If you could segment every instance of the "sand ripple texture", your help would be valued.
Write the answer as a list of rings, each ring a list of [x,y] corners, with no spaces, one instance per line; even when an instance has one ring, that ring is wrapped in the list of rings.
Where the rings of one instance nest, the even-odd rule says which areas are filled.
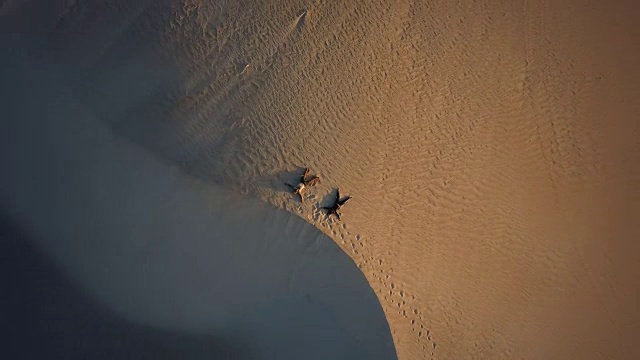
[[[298,214],[331,236],[357,262],[375,290],[389,320],[400,359],[551,359],[620,359],[640,357],[635,341],[640,334],[638,246],[640,137],[638,94],[639,35],[630,2],[520,1],[138,1],[62,1],[34,32],[57,63],[73,87],[75,95],[118,134],[143,146],[165,162],[177,165],[192,175],[246,193]],[[323,178],[303,206],[281,185],[303,166],[309,166]],[[344,208],[342,222],[327,219],[317,208],[336,186],[354,198]]]

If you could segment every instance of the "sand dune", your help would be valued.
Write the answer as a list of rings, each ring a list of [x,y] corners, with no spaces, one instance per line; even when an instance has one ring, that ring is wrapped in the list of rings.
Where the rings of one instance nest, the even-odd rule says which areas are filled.
[[[4,114],[9,119],[0,137],[2,172],[0,192],[4,212],[25,230],[37,247],[47,253],[69,277],[91,297],[128,321],[158,330],[176,333],[186,337],[192,334],[225,339],[241,349],[242,358],[255,359],[286,358],[396,358],[387,321],[373,291],[358,268],[331,239],[295,215],[184,175],[180,170],[163,164],[139,148],[112,136],[111,131],[75,102],[69,90],[58,76],[29,57],[16,54],[3,62],[3,82],[0,93],[5,101]],[[55,353],[63,359],[73,355],[54,347],[43,353]],[[189,350],[182,356],[191,357]]]
[[[23,19],[8,25],[35,58],[46,59],[72,91],[72,97],[119,138],[132,142],[185,176],[286,209],[329,235],[361,268],[385,310],[399,359],[530,358],[637,358],[640,354],[633,343],[640,333],[640,315],[635,304],[640,291],[640,270],[636,264],[640,232],[635,224],[640,213],[640,132],[637,107],[640,51],[631,2],[588,3],[574,1],[434,2],[270,2],[138,1],[56,2],[36,12],[35,1],[6,1],[0,10],[4,18]],[[282,182],[291,178],[300,166],[310,166],[323,178],[304,205],[285,192]],[[327,219],[317,207],[337,187],[354,198],[343,210],[343,222]]]
[[[193,334],[201,338],[223,339],[242,349],[231,358],[263,359],[278,358],[396,358],[388,324],[373,291],[358,268],[331,239],[297,216],[184,175],[179,169],[164,165],[141,149],[114,137],[111,132],[76,103],[62,80],[27,56],[14,55],[4,62],[2,94],[6,116],[10,119],[1,136],[3,173],[0,192],[4,213],[23,228],[38,248],[49,254],[65,274],[91,297],[132,323],[188,337]],[[87,335],[78,333],[62,343],[41,351],[65,358],[74,356],[66,346]],[[22,311],[39,311],[28,307]],[[94,357],[90,350],[85,356]]]

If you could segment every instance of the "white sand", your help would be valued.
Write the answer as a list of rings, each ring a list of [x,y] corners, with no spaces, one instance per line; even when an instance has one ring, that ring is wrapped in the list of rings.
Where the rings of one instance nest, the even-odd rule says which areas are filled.
[[[451,2],[285,2],[253,2],[240,5],[169,1],[125,2],[60,2],[45,9],[31,1],[7,1],[0,9],[2,16],[21,20],[4,23],[22,34],[16,43],[33,44],[32,55],[54,65],[75,100],[122,139],[136,143],[180,173],[256,198],[295,213],[332,237],[361,268],[376,293],[388,318],[399,359],[437,358],[628,359],[640,357],[635,340],[640,335],[638,246],[640,209],[640,125],[638,114],[640,39],[632,2],[465,2],[456,6]],[[280,186],[297,166],[310,166],[323,178],[303,207]],[[315,206],[337,186],[355,198],[344,207],[342,223],[326,219]]]

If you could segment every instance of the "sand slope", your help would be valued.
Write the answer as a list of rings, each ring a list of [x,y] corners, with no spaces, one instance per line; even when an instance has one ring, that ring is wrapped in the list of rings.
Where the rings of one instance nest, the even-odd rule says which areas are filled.
[[[3,110],[0,137],[0,232],[8,291],[0,299],[0,317],[10,330],[9,346],[0,350],[1,358],[124,358],[317,359],[397,359],[389,326],[375,293],[358,267],[328,236],[294,214],[186,175],[181,169],[161,162],[139,147],[115,135],[74,99],[65,82],[46,62],[21,53],[18,43],[0,40],[1,48],[10,49],[0,63],[0,95]],[[128,334],[146,343],[135,343],[131,338],[117,341]]]
[[[25,29],[41,41],[36,49],[54,58],[76,96],[118,135],[137,143],[168,164],[177,165],[187,174],[246,193],[297,214],[329,234],[361,267],[385,308],[400,359],[431,358],[634,358],[640,356],[632,341],[640,335],[640,315],[635,304],[640,290],[640,270],[637,265],[640,204],[640,127],[638,112],[640,44],[632,2],[584,3],[575,1],[431,2],[279,2],[214,3],[197,1],[109,2],[64,3],[39,19],[40,29]],[[344,210],[343,223],[326,220],[311,201],[301,207],[280,185],[300,166],[309,166],[322,176],[322,183],[310,193],[320,202],[336,186],[355,197]],[[33,16],[26,1],[20,16]]]

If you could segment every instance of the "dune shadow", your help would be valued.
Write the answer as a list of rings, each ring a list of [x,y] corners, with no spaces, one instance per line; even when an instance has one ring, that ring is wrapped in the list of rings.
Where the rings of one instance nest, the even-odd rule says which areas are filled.
[[[162,330],[129,321],[94,300],[69,280],[54,263],[38,250],[32,247],[25,234],[14,224],[0,214],[0,279],[5,289],[0,297],[0,317],[5,328],[0,357],[6,359],[182,359],[251,359],[250,345],[227,337]]]
[[[167,165],[140,147],[116,135],[90,110],[78,103],[62,78],[42,59],[18,51],[0,60],[0,104],[6,117],[0,139],[0,209],[28,238],[28,247],[11,226],[4,226],[3,275],[10,291],[2,294],[3,324],[13,331],[10,352],[28,355],[5,358],[40,358],[37,348],[68,358],[122,358],[343,359],[396,359],[396,354],[387,319],[373,290],[356,264],[332,239],[298,216],[194,177],[176,167]],[[50,263],[35,255],[30,245],[43,253]]]

